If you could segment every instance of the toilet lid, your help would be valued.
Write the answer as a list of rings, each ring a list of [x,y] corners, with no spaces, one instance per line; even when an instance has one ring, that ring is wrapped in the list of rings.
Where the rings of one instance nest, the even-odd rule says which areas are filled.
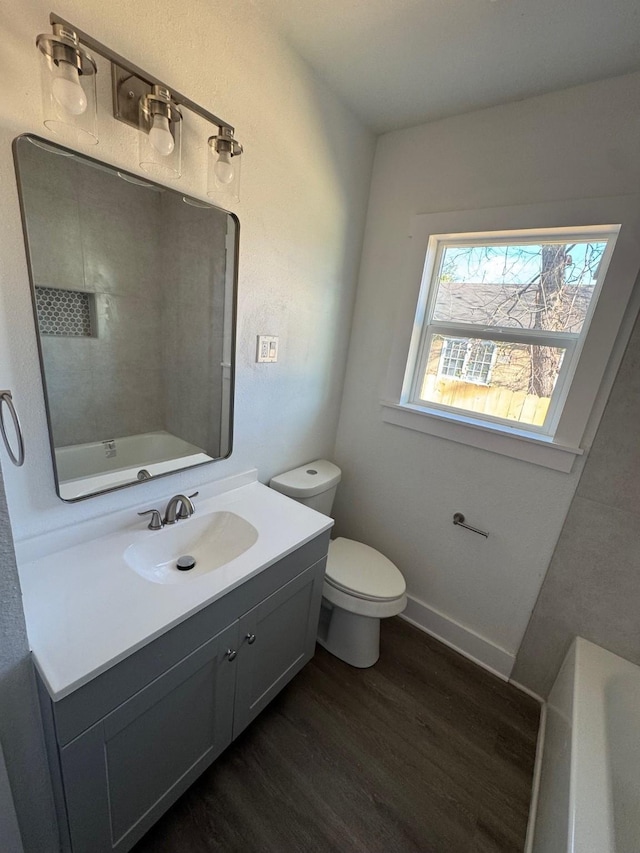
[[[399,598],[406,592],[406,586],[404,577],[395,565],[378,551],[362,543],[343,538],[338,538],[330,542],[325,577],[326,581],[336,588],[359,597],[375,600],[387,600]]]

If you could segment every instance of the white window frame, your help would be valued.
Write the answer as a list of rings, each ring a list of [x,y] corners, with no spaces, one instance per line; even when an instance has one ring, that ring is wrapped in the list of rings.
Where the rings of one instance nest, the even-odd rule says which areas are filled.
[[[455,235],[430,235],[416,314],[414,334],[416,341],[412,348],[413,357],[408,360],[403,387],[404,398],[412,404],[446,412],[464,411],[439,403],[423,401],[419,394],[427,364],[433,335],[455,336],[563,348],[565,353],[543,426],[521,424],[515,420],[468,412],[469,416],[476,421],[500,424],[507,428],[523,429],[533,434],[554,435],[588,332],[620,230],[619,226],[585,226],[580,228],[521,229],[507,236],[501,232],[468,233]],[[455,321],[444,322],[432,319],[436,304],[438,289],[438,276],[444,251],[451,247],[517,245],[537,245],[547,242],[575,243],[586,240],[607,242],[600,264],[598,277],[580,333],[555,332],[542,330],[520,329],[516,327],[488,327]]]
[[[635,194],[617,197],[561,201],[514,207],[417,215],[412,221],[410,250],[407,259],[404,299],[401,303],[382,403],[384,421],[560,470],[571,471],[575,457],[584,453],[585,435],[592,410],[599,419],[640,303],[640,294],[629,304],[640,265],[640,196]],[[415,400],[415,366],[428,342],[422,331],[430,298],[434,298],[435,288],[429,288],[437,255],[428,252],[430,240],[459,240],[467,245],[471,235],[500,234],[505,242],[522,241],[522,231],[528,231],[534,243],[555,231],[563,238],[571,233],[596,240],[600,236],[618,235],[607,259],[606,275],[599,276],[598,288],[604,288],[600,299],[595,291],[585,323],[587,328],[583,337],[575,342],[571,359],[565,356],[556,390],[553,412],[546,418],[544,431],[511,421],[480,419],[472,413]],[[469,324],[469,336],[499,340],[493,328],[478,335],[478,327]],[[437,333],[460,337],[461,323],[453,327],[439,324]],[[551,346],[557,344],[557,333],[545,332]],[[507,339],[515,339],[510,330]],[[590,428],[586,438],[595,431]]]

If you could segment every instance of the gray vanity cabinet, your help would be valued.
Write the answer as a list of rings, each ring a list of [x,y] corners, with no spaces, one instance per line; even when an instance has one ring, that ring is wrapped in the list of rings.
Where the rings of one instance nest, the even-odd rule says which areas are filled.
[[[53,703],[39,677],[38,685],[64,850],[73,853],[125,853],[313,656],[329,537],[328,532],[307,543],[65,697]]]
[[[206,643],[62,749],[60,757],[72,847],[73,851],[128,850],[155,821],[220,753],[232,741],[235,670],[227,652],[237,647],[238,627],[237,621]]]

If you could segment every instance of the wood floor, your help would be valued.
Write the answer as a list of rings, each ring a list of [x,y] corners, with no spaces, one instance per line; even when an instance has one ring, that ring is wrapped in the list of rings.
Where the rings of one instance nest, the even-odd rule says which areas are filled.
[[[381,658],[374,668],[356,671],[319,648],[314,659],[134,848],[134,853],[394,853],[521,853],[524,846],[539,714],[537,703],[398,618],[382,621]]]

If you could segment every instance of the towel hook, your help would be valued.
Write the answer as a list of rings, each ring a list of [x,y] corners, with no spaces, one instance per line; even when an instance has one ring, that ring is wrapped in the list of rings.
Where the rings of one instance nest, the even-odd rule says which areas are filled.
[[[10,390],[2,390],[0,393],[0,433],[4,441],[8,455],[14,465],[21,468],[25,459],[25,453],[23,437],[19,419],[12,398],[12,394]],[[17,451],[16,455],[11,446],[8,438],[4,421],[3,404],[7,406],[12,419],[18,444]]]
[[[460,526],[464,528],[487,538],[490,535],[486,532],[471,526],[465,523],[465,517],[461,512],[456,512],[453,516],[453,524]]]

